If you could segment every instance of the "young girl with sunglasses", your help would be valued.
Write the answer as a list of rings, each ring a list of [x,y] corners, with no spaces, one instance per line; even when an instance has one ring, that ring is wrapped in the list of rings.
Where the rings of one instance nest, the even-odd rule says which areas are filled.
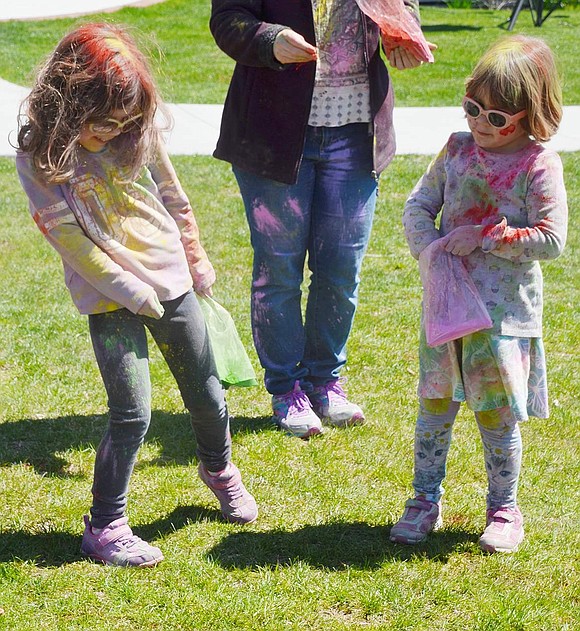
[[[225,519],[239,523],[250,523],[258,517],[255,500],[244,487],[238,470],[232,462],[228,412],[209,343],[202,313],[193,292],[210,293],[216,273],[199,241],[199,232],[192,210],[163,146],[154,118],[162,104],[144,55],[124,29],[108,24],[85,24],[64,37],[41,70],[26,103],[26,118],[19,130],[17,168],[37,226],[62,258],[66,284],[80,313],[87,314],[93,347],[108,397],[109,425],[96,454],[91,518],[86,517],[81,549],[85,555],[109,564],[128,566],[155,566],[163,557],[161,551],[133,534],[125,516],[129,479],[151,418],[151,396],[146,329],[152,334],[177,382],[196,436],[200,478],[217,496]]]
[[[446,251],[461,257],[483,300],[494,326],[435,347],[428,347],[423,324],[420,339],[419,411],[415,431],[413,498],[407,501],[402,518],[391,528],[391,541],[416,545],[442,525],[441,499],[453,424],[462,400],[474,413],[482,440],[488,481],[486,527],[478,543],[487,552],[514,552],[524,538],[523,521],[516,497],[522,452],[519,423],[531,417],[548,418],[546,368],[542,338],[542,277],[539,261],[557,257],[564,247],[567,229],[567,206],[561,161],[556,153],[542,146],[557,130],[562,115],[561,90],[552,53],[542,40],[516,35],[493,45],[478,63],[467,83],[463,105],[471,133],[454,133],[413,190],[404,208],[403,225],[412,255],[418,259],[429,244],[438,239]]]

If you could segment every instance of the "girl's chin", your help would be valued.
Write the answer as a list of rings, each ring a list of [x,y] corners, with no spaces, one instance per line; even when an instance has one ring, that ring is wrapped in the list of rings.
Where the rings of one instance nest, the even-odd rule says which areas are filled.
[[[104,139],[93,137],[92,138],[85,140],[80,143],[87,151],[94,152],[102,150],[109,141],[108,139]]]

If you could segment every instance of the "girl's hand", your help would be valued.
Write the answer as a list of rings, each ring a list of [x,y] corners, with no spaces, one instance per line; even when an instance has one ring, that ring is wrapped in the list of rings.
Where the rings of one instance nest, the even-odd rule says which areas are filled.
[[[388,55],[388,59],[391,66],[399,70],[411,69],[417,67],[423,63],[420,59],[416,58],[411,52],[402,46],[396,46]],[[430,50],[433,50],[437,49],[437,45],[427,41]],[[390,47],[386,41],[384,41],[385,50],[389,50]]]
[[[453,230],[441,239],[442,245],[446,251],[458,256],[465,256],[471,253],[477,248],[481,247],[483,238],[482,231],[483,226],[468,225],[461,226]]]
[[[211,263],[208,259],[200,260],[191,271],[193,282],[194,290],[197,294],[211,296],[213,295],[212,286],[216,280],[216,276],[215,271]]]
[[[274,57],[282,64],[311,62],[317,60],[317,49],[306,41],[303,36],[288,28],[278,33],[274,42],[273,51]]]
[[[164,313],[164,309],[159,300],[157,295],[154,291],[147,299],[140,308],[136,314],[157,319],[155,320],[161,319]]]

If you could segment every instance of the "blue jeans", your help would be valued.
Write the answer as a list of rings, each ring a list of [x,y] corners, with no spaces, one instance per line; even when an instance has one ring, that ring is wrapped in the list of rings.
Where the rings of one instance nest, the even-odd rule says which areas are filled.
[[[98,528],[103,527],[125,514],[129,481],[139,450],[149,426],[151,415],[151,388],[146,327],[159,347],[177,383],[184,403],[190,414],[197,445],[197,455],[207,468],[213,471],[219,471],[225,468],[231,457],[231,442],[229,430],[229,419],[222,386],[217,374],[206,331],[204,318],[195,295],[190,291],[176,300],[162,302],[166,312],[160,320],[133,314],[125,309],[89,316],[89,327],[95,355],[108,396],[109,414],[109,425],[96,454],[93,488],[92,525]]]
[[[359,123],[332,128],[309,126],[297,181],[293,186],[250,174],[234,166],[234,171],[246,209],[254,254],[252,292],[252,328],[255,346],[265,373],[265,385],[270,394],[282,394],[290,391],[298,380],[305,391],[338,378],[346,359],[346,347],[357,305],[361,265],[369,241],[377,196],[377,181],[373,171],[373,139],[368,124]],[[311,275],[304,319],[301,304],[306,254]]]

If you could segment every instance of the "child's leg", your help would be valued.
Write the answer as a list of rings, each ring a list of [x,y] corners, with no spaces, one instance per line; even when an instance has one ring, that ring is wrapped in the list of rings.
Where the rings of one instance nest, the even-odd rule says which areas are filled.
[[[446,473],[446,461],[451,441],[452,429],[460,404],[448,398],[443,399],[421,399],[415,430],[414,461],[414,475],[413,486],[417,496],[422,496],[428,501],[438,503],[443,493],[442,483]]]
[[[197,443],[197,452],[200,462],[198,471],[201,479],[212,491],[219,500],[223,516],[229,521],[243,524],[254,522],[258,514],[256,502],[243,484],[239,470],[231,461],[231,439],[229,429],[229,417],[224,396],[224,391],[217,373],[202,312],[194,293],[189,292],[178,299],[163,303],[165,311],[162,319],[147,324],[178,384],[185,406],[189,410]]]
[[[91,337],[96,358],[108,396],[109,414],[109,425],[97,451],[94,472],[92,517],[91,522],[94,527],[101,528],[124,516],[127,500],[127,490],[139,447],[142,443],[150,422],[150,384],[146,333],[140,318],[123,309],[108,313],[89,316],[89,324]]]
[[[221,471],[226,468],[231,458],[231,440],[229,430],[229,418],[222,385],[218,377],[205,326],[205,321],[197,300],[193,292],[189,292],[176,300],[164,302],[165,314],[161,320],[149,320],[147,324],[167,363],[177,383],[184,403],[190,414],[197,443],[197,455],[206,468],[212,471]]]
[[[494,410],[475,413],[483,443],[488,482],[486,528],[479,540],[479,544],[482,549],[489,552],[514,552],[524,538],[523,519],[517,504],[517,489],[522,457],[522,445],[520,428],[508,406]]]
[[[515,421],[509,407],[505,407],[489,411],[475,413],[484,448],[484,455],[488,481],[487,508],[515,508],[517,504],[517,490],[522,458],[522,444],[519,424]]]
[[[408,544],[416,544],[425,540],[431,531],[438,529],[442,524],[440,499],[443,492],[442,482],[446,472],[446,461],[451,439],[452,429],[460,404],[446,397],[445,399],[421,399],[415,431],[414,486],[416,497],[408,500],[401,518],[392,528],[390,534],[391,541]]]

